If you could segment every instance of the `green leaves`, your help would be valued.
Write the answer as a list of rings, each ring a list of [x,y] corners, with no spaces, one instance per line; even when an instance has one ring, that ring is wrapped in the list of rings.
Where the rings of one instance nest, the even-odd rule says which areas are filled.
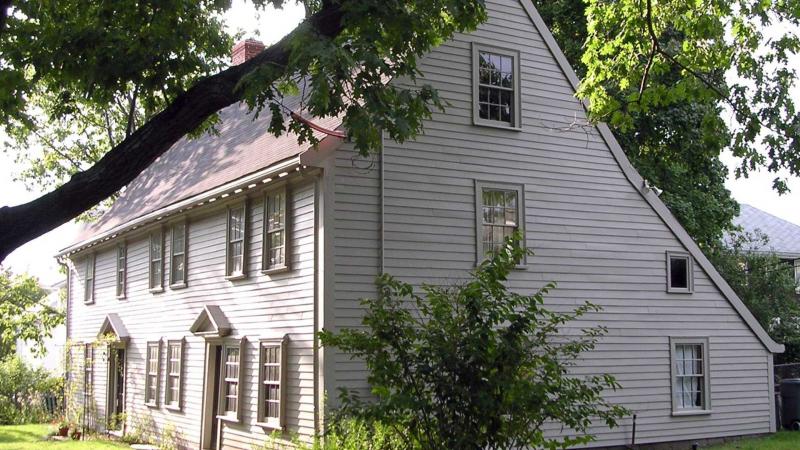
[[[590,328],[575,336],[561,335],[561,328],[582,316],[600,309],[587,303],[568,313],[553,312],[545,306],[544,295],[556,286],[549,284],[530,296],[508,290],[506,281],[527,252],[516,244],[518,236],[508,240],[504,249],[478,267],[468,282],[454,287],[423,286],[418,290],[385,274],[378,278],[379,297],[361,302],[367,310],[361,328],[343,330],[335,334],[325,330],[319,335],[323,345],[337,348],[366,363],[374,401],[365,401],[347,391],[342,392],[340,414],[368,422],[379,422],[407,431],[408,441],[401,448],[456,448],[461,449],[564,448],[592,441],[588,429],[594,419],[600,419],[613,427],[626,412],[624,408],[609,403],[602,398],[603,390],[619,388],[619,384],[609,375],[578,377],[570,375],[570,368],[581,354],[592,349],[604,329]],[[560,422],[566,429],[559,437],[544,437],[542,425],[551,421]]]
[[[13,275],[9,270],[0,270],[0,360],[15,351],[17,339],[33,343],[33,351],[45,353],[44,340],[51,336],[52,329],[65,322],[64,311],[52,307],[46,303],[47,293],[39,284],[37,279],[26,275]]]

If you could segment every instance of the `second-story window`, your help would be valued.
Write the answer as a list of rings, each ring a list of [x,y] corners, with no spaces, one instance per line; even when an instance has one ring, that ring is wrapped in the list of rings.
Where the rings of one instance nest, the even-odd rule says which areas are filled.
[[[476,210],[477,214],[476,223],[477,227],[476,231],[477,263],[481,262],[490,254],[502,248],[506,239],[511,236],[517,231],[522,231],[524,240],[524,209],[523,186],[514,184],[481,182],[476,182]],[[525,245],[524,241],[520,245]]]
[[[163,255],[163,232],[159,229],[153,231],[150,235],[150,247],[149,256],[150,260],[149,265],[149,287],[151,291],[159,291],[163,289],[163,270],[164,266]]]
[[[175,224],[172,226],[170,252],[171,256],[170,261],[170,286],[175,287],[185,286],[186,281],[186,243],[187,227],[185,222]]]
[[[514,128],[520,127],[519,83],[518,52],[475,44],[473,51],[474,65],[474,118],[476,124],[485,125],[493,125]]]
[[[126,294],[127,262],[126,258],[127,252],[126,244],[122,244],[117,247],[117,266],[116,289],[116,296],[119,298],[124,298]]]
[[[287,197],[285,187],[266,193],[265,203],[262,270],[275,270],[287,268],[287,253],[286,249],[287,237],[287,216],[286,212]]]
[[[226,275],[229,277],[242,277],[246,275],[247,220],[246,209],[246,203],[242,203],[231,207],[228,210],[226,240]]]
[[[84,303],[93,303],[94,299],[95,273],[95,254],[89,254],[86,259],[85,275],[84,290]]]

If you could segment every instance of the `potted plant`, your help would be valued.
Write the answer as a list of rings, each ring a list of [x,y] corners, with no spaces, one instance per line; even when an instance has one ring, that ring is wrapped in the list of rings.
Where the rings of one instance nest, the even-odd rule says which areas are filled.
[[[58,436],[63,437],[67,437],[70,427],[70,423],[64,419],[62,419],[58,424]]]
[[[80,430],[77,426],[73,426],[72,431],[71,429],[70,437],[74,440],[80,440],[82,434]]]

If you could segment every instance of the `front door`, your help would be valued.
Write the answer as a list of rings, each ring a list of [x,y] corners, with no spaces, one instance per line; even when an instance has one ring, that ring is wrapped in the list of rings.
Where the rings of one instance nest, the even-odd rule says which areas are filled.
[[[216,450],[220,448],[220,432],[221,424],[218,416],[220,397],[220,370],[222,346],[218,344],[207,343],[206,356],[206,370],[204,388],[204,410],[201,448],[205,450]]]
[[[120,431],[124,428],[125,396],[126,352],[125,348],[116,348],[112,347],[110,350],[109,367],[109,377],[108,402],[107,406],[108,416],[108,430]]]

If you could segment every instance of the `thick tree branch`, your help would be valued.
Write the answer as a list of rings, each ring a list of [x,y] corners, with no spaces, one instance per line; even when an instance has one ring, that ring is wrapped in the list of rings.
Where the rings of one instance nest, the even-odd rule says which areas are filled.
[[[260,66],[268,65],[284,67],[289,59],[289,44],[294,38],[312,30],[322,37],[333,38],[342,31],[342,10],[337,3],[331,3],[311,16],[291,33],[247,62],[201,80],[184,93],[162,111],[113,148],[87,171],[77,173],[64,185],[30,202],[16,206],[0,208],[0,262],[16,248],[72,219],[118,191],[130,182],[182,137],[202,124],[207,118],[221,109],[242,100],[242,92],[236,88],[240,81],[250,72]]]

